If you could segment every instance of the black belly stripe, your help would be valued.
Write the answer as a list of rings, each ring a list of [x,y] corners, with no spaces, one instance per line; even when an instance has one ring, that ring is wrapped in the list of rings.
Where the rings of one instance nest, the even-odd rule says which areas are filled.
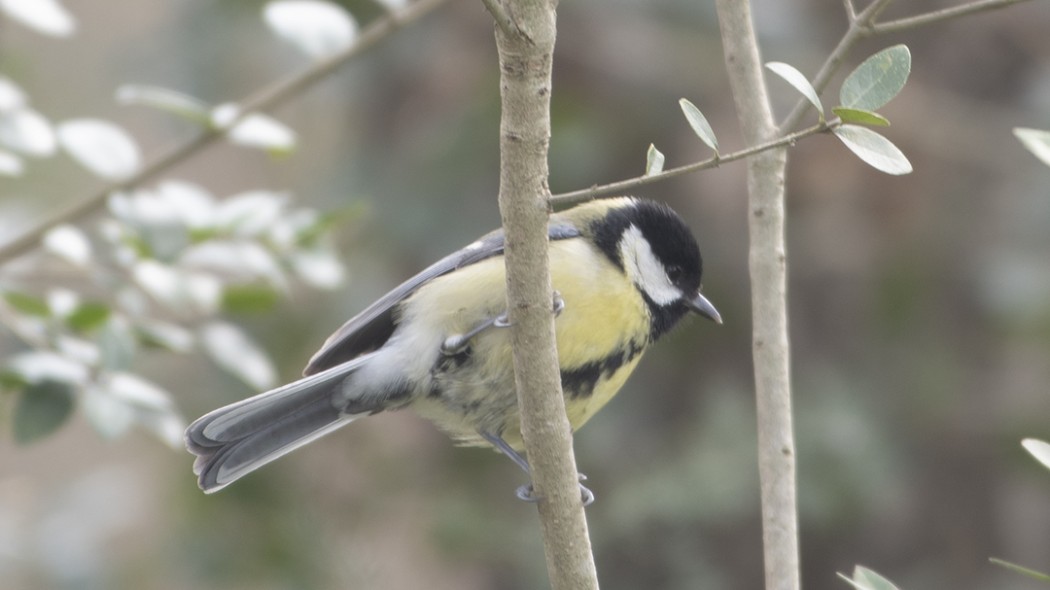
[[[596,386],[600,380],[610,378],[619,368],[635,359],[644,351],[645,344],[630,341],[626,348],[622,348],[599,360],[587,363],[579,367],[561,371],[561,376],[563,391],[572,399],[586,398],[592,395]]]

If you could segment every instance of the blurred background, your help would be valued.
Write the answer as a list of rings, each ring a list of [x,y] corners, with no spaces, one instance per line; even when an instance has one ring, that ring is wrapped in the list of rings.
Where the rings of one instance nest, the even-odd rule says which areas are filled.
[[[1050,474],[1020,448],[1021,437],[1050,438],[1050,173],[1010,133],[1015,125],[1050,129],[1050,4],[1031,3],[861,43],[844,72],[881,48],[905,42],[913,53],[913,75],[901,95],[881,111],[894,123],[883,132],[910,157],[915,173],[892,178],[867,167],[829,135],[805,139],[791,150],[788,180],[788,247],[804,588],[847,588],[834,574],[864,563],[910,590],[944,588],[1027,589],[1045,586],[987,563],[991,556],[1050,571]],[[535,509],[513,498],[522,476],[510,462],[487,450],[455,449],[441,433],[407,412],[357,422],[210,497],[198,491],[188,455],[139,432],[107,441],[79,414],[40,442],[17,446],[6,423],[0,446],[0,578],[5,588],[520,589],[547,586]],[[274,358],[281,380],[292,380],[321,341],[349,316],[432,261],[498,225],[498,72],[491,23],[480,2],[452,2],[392,37],[271,114],[298,133],[298,150],[283,157],[216,144],[162,177],[190,180],[221,196],[258,188],[294,193],[298,206],[357,212],[334,231],[348,278],[336,291],[298,289],[268,312],[229,314]],[[695,230],[705,257],[705,292],[726,318],[724,326],[692,321],[653,349],[617,399],[576,436],[577,460],[599,499],[587,512],[603,588],[758,589],[763,579],[750,350],[749,288],[744,164],[734,163],[637,191],[672,204]],[[652,142],[674,166],[709,157],[682,117],[676,101],[686,96],[706,113],[726,152],[742,148],[727,83],[713,2],[584,0],[561,3],[554,81],[550,187],[555,193],[639,175]],[[124,83],[168,86],[212,103],[235,101],[307,65],[307,59],[266,30],[259,1],[198,2],[83,0],[68,3],[78,28],[68,40],[42,36],[12,21],[0,21],[0,73],[19,82],[38,110],[57,120],[90,115],[116,121],[135,136],[148,156],[194,134],[194,127],[153,110],[116,104],[113,91]],[[755,1],[764,60],[786,61],[812,76],[847,26],[840,1]],[[0,179],[0,238],[4,241],[103,184],[65,157],[38,162],[21,179]],[[255,392],[197,355],[142,354],[132,369],[166,388],[187,420]],[[951,6],[949,1],[896,2],[886,19]],[[798,97],[785,83],[770,79],[778,114],[785,115]],[[0,356],[26,349],[9,330],[0,329]],[[348,2],[364,25],[379,12],[372,3]],[[831,103],[843,74],[826,95]]]

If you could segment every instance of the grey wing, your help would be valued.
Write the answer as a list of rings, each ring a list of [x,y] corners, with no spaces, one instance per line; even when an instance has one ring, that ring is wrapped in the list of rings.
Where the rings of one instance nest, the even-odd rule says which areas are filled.
[[[504,236],[501,229],[488,234],[477,241],[441,259],[406,281],[391,291],[349,320],[327,339],[319,351],[315,353],[302,373],[308,376],[341,364],[365,353],[381,347],[393,333],[396,327],[395,313],[397,306],[427,282],[455,270],[494,256],[502,255],[504,247]],[[549,228],[549,237],[553,240],[563,239],[580,236],[580,232],[570,224],[556,221]]]

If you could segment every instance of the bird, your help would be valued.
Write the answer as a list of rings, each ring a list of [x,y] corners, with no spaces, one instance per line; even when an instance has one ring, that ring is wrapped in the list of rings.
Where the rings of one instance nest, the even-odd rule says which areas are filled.
[[[493,447],[529,473],[520,427],[507,316],[503,232],[499,229],[430,265],[345,322],[310,359],[299,380],[215,410],[194,421],[185,432],[186,448],[195,455],[194,471],[203,492],[213,493],[284,455],[362,417],[409,408],[450,436],[457,445]],[[557,351],[567,416],[573,431],[581,427],[619,391],[648,348],[692,312],[720,324],[723,318],[701,291],[702,260],[697,241],[683,219],[667,205],[646,199],[627,196],[591,201],[549,216],[548,247]],[[518,489],[519,498],[536,502],[528,485]],[[594,494],[581,485],[584,504],[593,501]]]

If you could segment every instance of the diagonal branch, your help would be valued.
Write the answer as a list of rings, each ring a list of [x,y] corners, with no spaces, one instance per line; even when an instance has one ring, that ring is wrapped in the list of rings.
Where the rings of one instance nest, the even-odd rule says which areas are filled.
[[[1003,8],[1030,0],[980,0],[970,3],[886,22],[870,24],[864,32],[871,35],[895,33],[960,17]]]
[[[895,33],[960,17],[1003,8],[1030,0],[980,0],[957,6],[922,14],[881,23],[876,23],[877,17],[895,0],[875,0],[859,13],[855,13],[851,0],[844,0],[846,12],[851,25],[813,78],[812,83],[818,94],[822,94],[831,79],[841,66],[847,54],[861,39],[876,35]],[[792,129],[798,124],[811,105],[806,99],[800,99],[792,111],[780,125],[780,129]]]
[[[245,117],[255,112],[273,109],[330,75],[348,61],[373,47],[401,28],[417,20],[442,4],[447,0],[419,0],[400,9],[389,12],[364,29],[352,45],[340,52],[317,62],[300,72],[278,81],[239,103],[239,114],[222,129],[208,128],[189,140],[175,146],[150,160],[133,177],[117,182],[111,183],[60,211],[31,229],[0,247],[0,265],[36,248],[44,235],[54,227],[75,221],[103,207],[110,194],[139,186],[176,166],[223,137],[226,129],[231,129]]]
[[[625,194],[636,188],[653,184],[681,175],[701,170],[713,168],[776,148],[793,146],[798,140],[812,135],[829,131],[840,125],[841,121],[836,120],[816,125],[781,137],[775,140],[765,142],[734,152],[717,156],[663,171],[657,174],[642,176],[606,184],[554,195],[549,199],[552,205],[559,209],[600,197]]]
[[[846,32],[824,62],[811,82],[818,95],[823,93],[831,79],[841,66],[849,52],[865,35],[864,31],[882,11],[886,9],[893,0],[875,0],[850,19],[850,25]],[[804,98],[799,100],[795,107],[779,126],[780,130],[789,130],[798,125],[804,115],[812,105]]]

